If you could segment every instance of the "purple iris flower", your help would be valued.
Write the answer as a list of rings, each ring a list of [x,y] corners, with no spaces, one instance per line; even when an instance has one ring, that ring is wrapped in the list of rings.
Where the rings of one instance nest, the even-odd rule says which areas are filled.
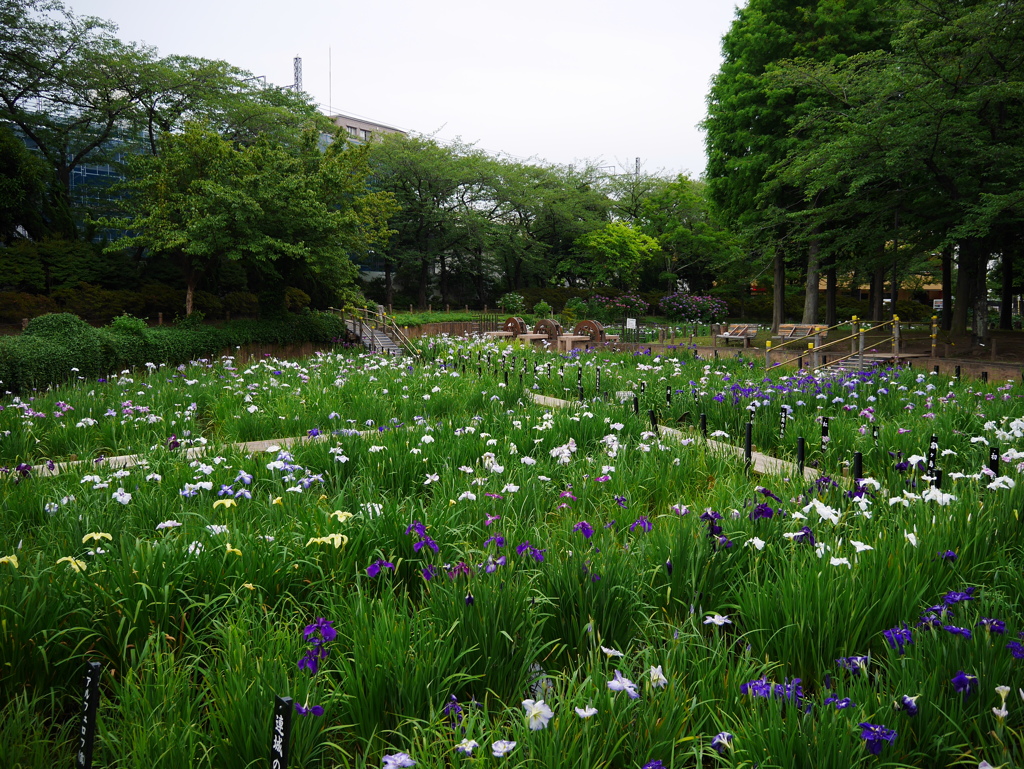
[[[645,532],[651,532],[653,525],[645,516],[641,516],[629,526],[629,530],[632,532],[639,527]]]
[[[406,536],[414,533],[421,537],[426,537],[427,535],[425,524],[417,520],[412,522],[405,531]]]
[[[538,562],[544,562],[544,550],[538,549],[530,545],[529,541],[525,541],[516,547],[516,552],[520,556],[527,552]]]
[[[876,756],[880,754],[885,742],[893,743],[898,733],[881,725],[879,725],[863,722],[858,725],[862,728],[861,739],[865,740],[865,745],[869,752]]]
[[[938,557],[943,560],[947,561],[952,562],[957,560],[958,556],[956,552],[952,550],[946,550],[938,553]]]
[[[841,699],[833,696],[823,700],[825,705],[833,704],[837,710],[847,709],[856,706],[854,702],[848,697]]]
[[[616,495],[614,498],[616,503],[622,508],[627,508],[626,500],[625,496]]]
[[[1012,655],[1015,659],[1024,659],[1024,645],[1017,641],[1011,641],[1005,645],[1010,651]]]
[[[916,702],[917,697],[911,697],[907,695],[902,695],[900,699],[894,703],[894,709],[904,712],[909,716],[912,717],[917,715],[919,708]]]
[[[983,627],[991,634],[1005,634],[1005,622],[1002,620],[990,618],[981,618],[977,624],[979,626]]]
[[[952,634],[960,635],[968,639],[972,638],[972,631],[967,628],[963,628],[951,625],[943,625],[942,629]]]
[[[956,603],[975,599],[977,597],[973,595],[977,588],[975,587],[969,587],[964,592],[954,591],[950,591],[944,596],[943,601],[946,605],[952,605]]]
[[[574,525],[572,531],[582,533],[587,540],[593,536],[594,530],[592,526],[586,521],[580,521]]]
[[[324,708],[319,705],[315,705],[308,708],[298,703],[295,703],[295,709],[298,714],[304,716],[308,715],[321,716],[324,714]]]
[[[396,565],[383,559],[378,559],[368,567],[367,566],[366,572],[369,577],[373,578],[378,576],[382,569],[394,569]]]
[[[977,684],[978,680],[976,676],[968,675],[963,671],[959,671],[951,680],[955,691],[964,695],[965,700],[977,689]]]
[[[905,654],[904,647],[905,645],[913,642],[911,629],[910,631],[905,624],[901,627],[892,628],[883,632],[883,635],[893,650],[897,650],[900,655]]]
[[[810,527],[804,526],[800,531],[793,539],[794,542],[801,544],[815,545],[816,541]]]
[[[505,546],[506,542],[505,538],[499,534],[495,534],[484,541],[483,546],[486,547],[493,542],[498,549]]]
[[[855,655],[853,656],[838,658],[836,661],[839,666],[857,675],[866,671],[870,660],[869,656],[863,656]]]
[[[314,643],[323,643],[335,640],[337,636],[337,632],[332,625],[333,621],[320,617],[315,622],[304,627],[304,637],[306,641],[311,641]],[[312,637],[319,635],[318,640]]]
[[[750,520],[767,519],[771,519],[774,514],[774,509],[765,502],[763,502],[756,505],[750,514]]]
[[[424,536],[421,540],[414,544],[414,551],[419,552],[423,547],[427,547],[437,553],[439,552],[439,547],[435,540],[434,540],[428,536]]]
[[[717,734],[712,740],[710,744],[710,747],[716,750],[720,755],[724,754],[727,749],[730,748],[734,735],[724,731]]]

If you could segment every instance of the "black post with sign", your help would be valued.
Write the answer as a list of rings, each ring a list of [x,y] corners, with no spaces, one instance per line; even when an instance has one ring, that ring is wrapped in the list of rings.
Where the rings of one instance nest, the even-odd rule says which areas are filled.
[[[929,476],[933,476],[936,469],[938,450],[938,439],[937,435],[932,435],[929,445],[929,450],[927,460],[927,472]]]
[[[780,413],[780,420],[779,437],[780,439],[784,438],[786,432],[788,417],[788,412],[784,407]]]
[[[270,765],[271,769],[287,769],[291,729],[291,723],[293,707],[293,698],[276,696],[275,700],[273,724],[271,738]]]
[[[87,662],[81,713],[81,718],[75,764],[76,769],[91,769],[93,755],[99,697],[99,683],[102,667],[99,662]]]
[[[989,469],[994,473],[995,477],[999,477],[999,468],[1000,458],[998,448],[994,446],[990,448],[989,459]]]
[[[821,425],[821,453],[824,454],[828,446],[829,440],[829,417],[823,417]]]

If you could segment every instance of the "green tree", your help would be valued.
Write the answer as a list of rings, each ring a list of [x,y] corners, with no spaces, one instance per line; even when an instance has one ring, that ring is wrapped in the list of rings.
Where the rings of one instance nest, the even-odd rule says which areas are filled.
[[[783,319],[786,252],[802,251],[806,272],[804,323],[817,321],[818,277],[822,257],[820,231],[796,229],[790,219],[799,208],[820,206],[826,201],[821,197],[808,200],[790,185],[770,183],[776,178],[776,167],[802,139],[790,129],[801,117],[816,106],[812,92],[774,81],[771,73],[783,61],[800,58],[815,61],[832,61],[857,52],[885,47],[888,34],[884,18],[878,14],[879,0],[751,0],[738,14],[723,42],[724,62],[713,83],[708,99],[708,117],[703,124],[707,133],[709,194],[721,217],[743,235],[748,252],[774,259],[775,293],[773,328]]]
[[[954,333],[966,333],[969,308],[975,307],[975,335],[985,336],[987,321],[987,267],[992,258],[1003,259],[1004,283],[1012,288],[1014,245],[1020,239],[1024,133],[1024,36],[1019,23],[1021,2],[997,0],[938,0],[928,3],[894,0],[888,6],[894,23],[891,49],[868,53],[829,63],[797,62],[779,76],[817,94],[819,107],[805,115],[796,127],[805,139],[779,168],[790,182],[801,186],[805,199],[831,191],[831,211],[814,225],[833,229],[835,242],[850,247],[866,241],[872,230],[886,232],[889,242],[899,242],[901,259],[888,258],[896,272],[905,253],[925,255],[940,247],[957,256],[958,276],[952,316],[946,316]],[[946,270],[947,306],[951,278]]]
[[[214,268],[221,259],[243,265],[263,287],[276,288],[276,294],[283,297],[284,281],[295,276],[311,276],[327,286],[337,300],[354,287],[357,275],[350,256],[364,252],[390,235],[385,222],[394,209],[389,194],[366,192],[369,169],[364,148],[347,148],[337,141],[323,154],[318,148],[319,134],[308,134],[299,155],[265,139],[248,146],[233,145],[208,128],[190,124],[182,133],[165,136],[160,155],[133,157],[123,191],[124,218],[108,223],[131,230],[131,235],[113,244],[109,250],[138,246],[177,262],[187,284],[186,313],[192,313],[194,292],[203,273]]]
[[[684,175],[679,175],[674,181],[664,181],[642,200],[638,213],[638,222],[643,232],[657,240],[664,256],[664,268],[659,277],[669,292],[675,291],[677,281],[685,281],[688,290],[695,293],[707,291],[715,280],[723,278],[723,273],[739,262],[738,244],[734,235],[712,222],[704,183],[691,180]],[[742,273],[749,282],[749,269],[744,265]],[[743,278],[737,274],[736,279],[742,282]]]
[[[185,119],[204,120],[234,141],[250,144],[267,135],[282,143],[296,140],[303,128],[314,125],[325,129],[329,124],[306,95],[259,85],[249,73],[221,62],[174,55],[161,59],[153,48],[119,40],[114,24],[94,17],[78,16],[57,0],[0,0],[0,121],[10,122],[52,169],[55,179],[52,189],[55,211],[70,211],[73,203],[71,189],[74,171],[85,164],[118,164],[126,154],[159,151],[158,136],[182,129]],[[64,236],[76,235],[72,216],[65,216],[59,229]]]
[[[45,230],[44,211],[47,187],[45,166],[27,150],[23,142],[5,125],[0,125],[0,243],[9,244],[17,237],[39,238]]]
[[[613,221],[580,237],[576,242],[577,259],[573,260],[571,270],[595,287],[613,286],[629,289],[638,286],[640,270],[661,251],[658,241],[620,221]]]

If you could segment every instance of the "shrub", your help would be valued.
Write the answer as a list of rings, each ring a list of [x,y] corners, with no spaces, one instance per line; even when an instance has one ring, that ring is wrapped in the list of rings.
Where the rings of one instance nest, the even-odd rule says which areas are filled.
[[[498,303],[498,307],[505,312],[513,314],[518,314],[524,312],[526,305],[525,300],[519,293],[508,293],[499,298]]]
[[[107,290],[91,284],[80,282],[74,287],[61,288],[53,292],[51,297],[62,311],[75,314],[88,321],[96,323],[107,323],[115,316],[125,313],[137,314],[143,311],[145,304],[143,296],[135,292],[123,290]]]
[[[222,307],[224,311],[236,316],[255,316],[258,312],[259,307],[257,294],[249,292],[231,292],[224,296],[221,300]]]
[[[566,303],[561,314],[562,324],[567,327],[570,327],[588,313],[588,306],[586,301],[579,297],[572,297]]]
[[[678,292],[662,298],[660,304],[662,312],[670,319],[691,323],[708,323],[719,322],[727,318],[728,306],[724,300],[709,296],[699,296]]]
[[[595,319],[606,322],[628,317],[638,318],[647,314],[649,309],[648,303],[635,294],[623,294],[617,297],[610,297],[599,295],[594,296],[588,304],[588,308]]]
[[[533,308],[534,315],[544,318],[550,317],[552,310],[552,306],[543,300],[536,303]]]
[[[56,304],[50,297],[19,292],[0,292],[0,323],[19,324],[23,318],[32,318],[59,311]]]
[[[35,388],[67,381],[75,376],[94,377],[100,375],[102,361],[101,346],[96,330],[78,316],[67,313],[59,313],[41,316],[30,321],[21,338],[29,340],[22,349],[21,376]]]
[[[311,299],[307,293],[296,287],[287,287],[284,294],[285,308],[292,312],[298,312],[306,308],[310,305]]]
[[[164,284],[150,283],[142,286],[141,293],[143,300],[145,313],[151,317],[161,312],[169,318],[177,314],[183,314],[185,307],[185,291],[172,288]]]

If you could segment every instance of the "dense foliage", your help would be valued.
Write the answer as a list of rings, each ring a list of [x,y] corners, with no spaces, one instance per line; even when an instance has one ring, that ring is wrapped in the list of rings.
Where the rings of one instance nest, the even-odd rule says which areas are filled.
[[[1017,765],[1024,712],[1015,696],[1023,655],[1019,526],[1024,429],[1020,384],[957,381],[907,370],[870,370],[828,380],[767,370],[747,360],[704,361],[683,350],[665,357],[589,353],[561,356],[518,345],[434,339],[419,362],[372,355],[320,355],[298,363],[270,358],[239,364],[233,357],[143,370],[5,401],[0,416],[0,486],[6,506],[0,544],[0,753],[16,766],[43,767],[72,754],[82,660],[104,664],[96,762],[141,767],[244,769],[267,756],[273,695],[291,696],[296,707],[291,759],[307,767],[446,766],[469,761],[566,767],[863,766]],[[813,438],[807,459],[822,471],[801,476],[791,464],[752,479],[734,438],[751,418],[760,449],[790,458],[795,436]],[[863,452],[865,479],[842,478],[854,450]],[[35,331],[85,331],[75,321],[55,317]],[[637,393],[641,414],[631,404],[599,397],[602,391]],[[650,429],[649,410],[684,430]],[[707,413],[710,440],[685,424]],[[539,405],[531,392],[573,398]],[[126,467],[100,458],[134,453]],[[815,440],[827,415],[831,440]],[[144,330],[125,318],[120,333]]]
[[[176,326],[148,327],[143,321],[126,316],[115,319],[108,328],[94,328],[70,313],[48,314],[31,320],[22,336],[0,336],[0,389],[9,392],[24,392],[43,389],[69,381],[108,375],[157,361],[175,365],[213,356],[228,348],[257,343],[284,345],[311,342],[327,344],[347,339],[347,331],[340,317],[327,313],[313,312],[258,321],[246,319],[231,321],[220,327],[204,324],[200,320],[184,321]]]

